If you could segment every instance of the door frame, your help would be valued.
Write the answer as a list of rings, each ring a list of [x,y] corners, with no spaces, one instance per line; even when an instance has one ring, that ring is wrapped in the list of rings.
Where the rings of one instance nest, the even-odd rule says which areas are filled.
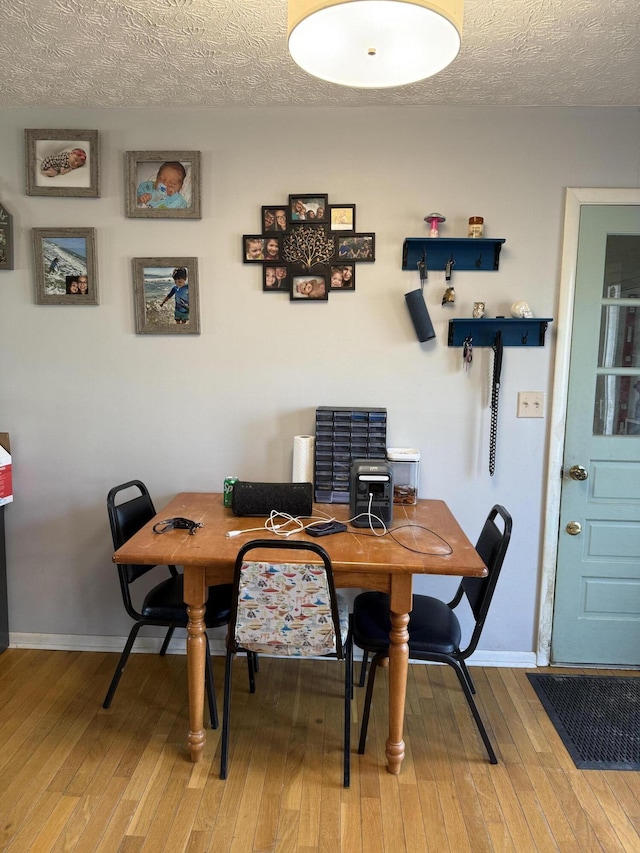
[[[541,580],[540,588],[538,636],[536,662],[538,666],[548,666],[550,662],[551,640],[557,561],[562,480],[561,473],[564,452],[570,359],[575,291],[580,216],[582,205],[640,205],[640,188],[582,188],[568,187],[566,191],[560,284],[558,299],[557,321],[554,326],[557,330],[551,411],[549,425],[550,437],[547,473]]]

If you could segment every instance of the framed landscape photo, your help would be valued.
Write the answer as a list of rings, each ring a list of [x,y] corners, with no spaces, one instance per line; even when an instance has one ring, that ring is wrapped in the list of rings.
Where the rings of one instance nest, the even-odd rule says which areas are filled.
[[[162,258],[133,258],[133,274],[136,334],[179,335],[200,333],[200,320],[197,258],[189,257],[166,257]]]
[[[98,130],[25,129],[26,194],[32,196],[77,197],[100,197],[100,159]]]
[[[375,262],[375,234],[352,234],[354,235],[336,236],[336,255],[338,261],[344,261],[353,260],[361,262]]]
[[[176,218],[201,219],[200,166],[200,151],[168,151],[126,151],[126,185],[125,189],[126,201],[126,213],[127,217],[156,219]]]
[[[354,232],[356,227],[355,222],[355,214],[356,204],[341,204],[339,205],[331,205],[329,208],[329,226],[331,231]]]
[[[291,276],[290,301],[328,301],[328,289],[325,275],[321,274],[295,274]]]
[[[289,222],[315,222],[326,223],[328,220],[328,196],[325,194],[310,194],[306,195],[289,195]]]
[[[96,247],[96,231],[92,228],[32,228],[32,233],[35,267],[35,300],[37,304],[48,305],[98,305],[98,281]]]

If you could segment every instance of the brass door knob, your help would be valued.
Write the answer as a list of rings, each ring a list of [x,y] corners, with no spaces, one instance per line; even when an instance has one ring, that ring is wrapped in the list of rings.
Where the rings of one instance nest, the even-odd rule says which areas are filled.
[[[566,526],[566,532],[573,536],[577,535],[581,533],[582,527],[580,523],[576,521],[570,521]]]
[[[570,477],[575,480],[580,481],[585,481],[588,477],[588,472],[583,466],[579,465],[575,465],[570,468],[569,473]]]

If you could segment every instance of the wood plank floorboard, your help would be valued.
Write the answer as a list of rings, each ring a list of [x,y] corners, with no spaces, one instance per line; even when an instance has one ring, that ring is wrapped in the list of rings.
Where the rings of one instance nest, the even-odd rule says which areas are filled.
[[[116,654],[9,649],[0,655],[0,850],[7,853],[283,853],[426,853],[575,853],[640,853],[640,772],[577,770],[526,678],[526,669],[472,668],[479,707],[500,763],[491,767],[454,673],[447,666],[410,666],[405,725],[406,757],[400,777],[387,774],[384,756],[387,727],[387,670],[378,671],[365,754],[356,753],[365,690],[354,688],[350,789],[342,788],[343,667],[338,662],[261,658],[255,695],[249,695],[244,657],[234,662],[228,779],[219,780],[220,730],[209,730],[201,763],[190,763],[185,745],[188,722],[185,656],[133,654],[109,711],[101,707],[117,658]],[[224,659],[213,660],[221,715]]]

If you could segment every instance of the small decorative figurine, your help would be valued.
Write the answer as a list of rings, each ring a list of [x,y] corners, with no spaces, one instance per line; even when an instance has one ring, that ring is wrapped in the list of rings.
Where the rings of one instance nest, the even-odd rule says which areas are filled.
[[[526,301],[521,300],[513,303],[510,310],[511,316],[515,318],[533,318],[533,313],[529,305]]]
[[[473,306],[472,315],[473,319],[480,319],[484,317],[485,311],[485,302],[474,302]]]
[[[442,298],[442,305],[455,303],[455,290],[453,286],[448,286],[445,291]]]
[[[424,217],[424,221],[428,223],[430,228],[429,235],[431,237],[439,237],[439,224],[446,221],[446,217],[439,213],[433,212]]]

